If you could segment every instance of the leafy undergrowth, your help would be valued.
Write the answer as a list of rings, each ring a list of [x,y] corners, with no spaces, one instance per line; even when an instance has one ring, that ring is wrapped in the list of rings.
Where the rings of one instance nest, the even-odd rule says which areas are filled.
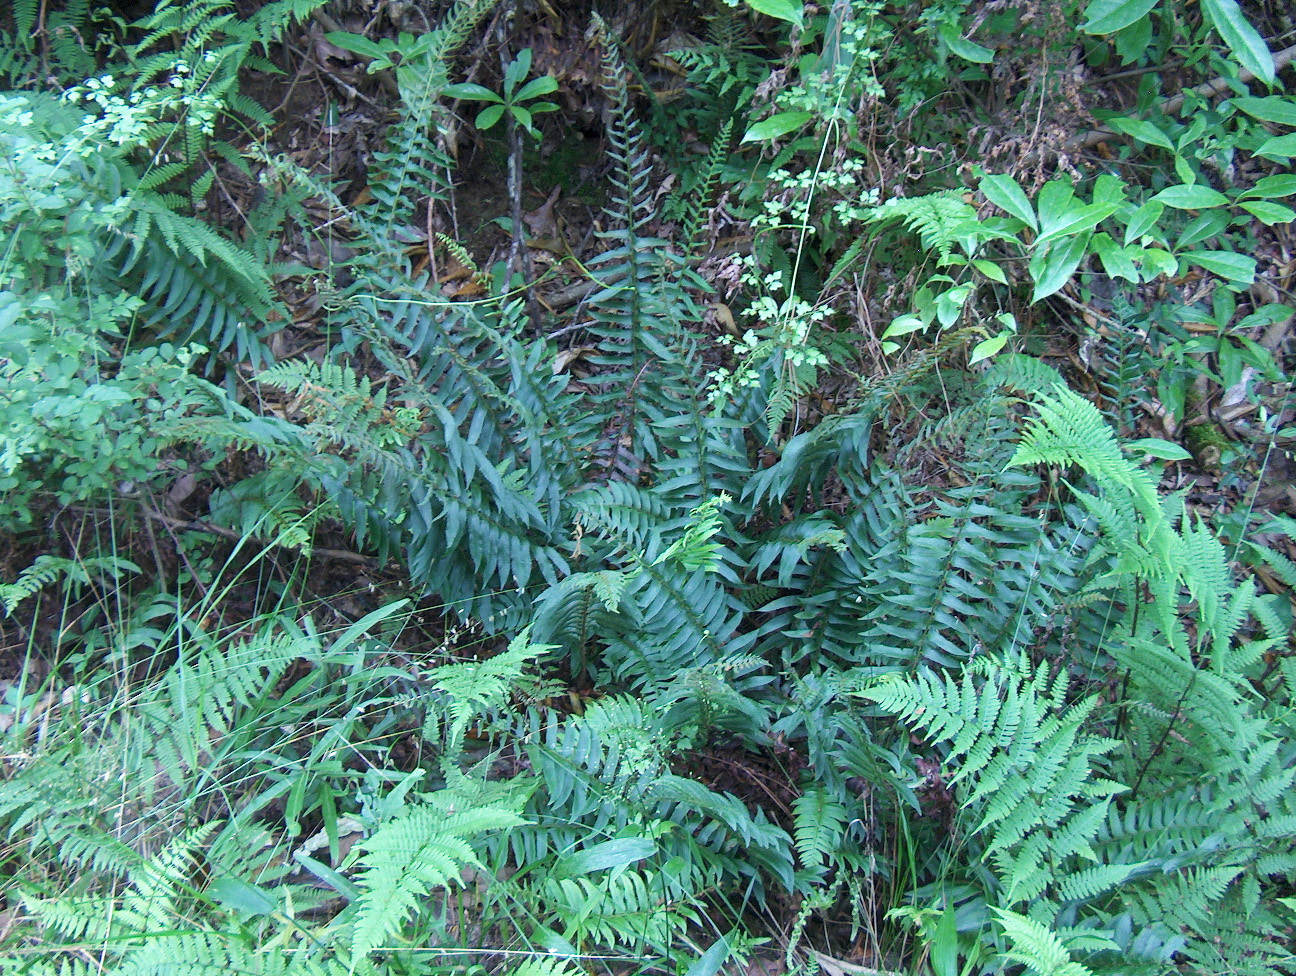
[[[470,0],[354,14],[312,1],[162,4],[133,25],[27,1],[0,22],[0,198],[9,243],[0,260],[0,973],[96,973],[733,973],[1284,973],[1296,968],[1296,792],[1291,363],[1292,36],[1281,11],[1230,2],[832,4],[501,6]]]

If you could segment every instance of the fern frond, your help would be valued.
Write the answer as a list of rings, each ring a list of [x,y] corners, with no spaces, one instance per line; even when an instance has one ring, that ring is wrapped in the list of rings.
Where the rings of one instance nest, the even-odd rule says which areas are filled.
[[[976,223],[976,210],[964,201],[959,191],[948,190],[913,198],[895,197],[870,210],[865,217],[865,222],[875,224],[900,223],[909,231],[917,234],[925,251],[936,253],[938,267],[951,263],[954,246],[961,245],[970,255],[969,232],[968,227]]]
[[[362,893],[356,904],[356,917],[352,927],[350,944],[353,960],[362,960],[397,933],[422,900],[434,889],[458,883],[464,866],[481,866],[469,840],[481,832],[514,828],[526,822],[509,810],[489,808],[449,813],[432,803],[412,804],[359,845],[364,852],[359,862],[364,870],[357,881]]]
[[[794,826],[793,833],[798,857],[804,867],[817,868],[827,863],[831,864],[843,837],[847,815],[845,807],[826,790],[820,787],[807,788],[793,803]]]

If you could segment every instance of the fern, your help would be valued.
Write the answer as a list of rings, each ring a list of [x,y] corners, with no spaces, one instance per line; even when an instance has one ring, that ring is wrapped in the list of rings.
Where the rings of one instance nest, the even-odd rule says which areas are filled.
[[[794,827],[793,832],[798,858],[804,867],[814,869],[833,861],[843,838],[847,818],[845,807],[822,788],[809,788],[794,803]]]
[[[405,225],[422,223],[414,218],[418,206],[431,206],[445,198],[450,187],[451,159],[435,142],[433,134],[440,130],[438,99],[448,82],[447,71],[451,59],[494,5],[495,0],[456,0],[439,27],[432,33],[422,65],[409,65],[397,74],[402,83],[401,118],[388,136],[389,150],[375,154],[375,164],[369,176],[369,188],[374,200],[364,213],[367,236],[383,250],[384,257],[399,255],[400,247],[394,247],[398,230]]]
[[[899,223],[912,233],[916,233],[924,250],[936,254],[938,267],[953,263],[955,246],[959,246],[969,257],[976,249],[976,210],[963,200],[961,192],[951,190],[937,192],[914,198],[895,197],[869,210],[865,216],[865,222],[884,226],[893,223]]]
[[[471,722],[484,713],[500,710],[506,705],[507,694],[518,681],[524,667],[549,648],[544,645],[532,644],[528,638],[528,630],[524,631],[512,640],[505,651],[478,662],[444,665],[436,669],[430,677],[430,684],[449,699],[443,707],[448,714],[449,722],[445,734],[445,754],[455,756],[461,752],[463,736]],[[430,711],[424,730],[425,737],[432,738],[436,731],[431,723],[436,713]]]
[[[448,798],[431,793],[380,826],[362,845],[360,891],[350,937],[353,967],[395,934],[432,890],[458,882],[465,866],[482,867],[468,839],[485,831],[515,828],[526,822],[510,810],[487,807],[470,811],[458,810]]]
[[[7,615],[12,615],[20,603],[61,580],[66,582],[72,592],[79,592],[80,588],[98,580],[119,582],[126,573],[137,574],[142,570],[133,563],[118,556],[93,557],[71,560],[46,554],[37,557],[33,564],[22,571],[13,583],[0,584],[0,600]]]
[[[590,944],[609,947],[625,947],[641,953],[650,947],[659,952],[669,948],[681,927],[700,923],[703,917],[689,879],[676,873],[632,869],[608,873],[598,881],[583,877],[570,879],[548,878],[539,891],[558,923],[563,925],[563,938],[578,947]]]

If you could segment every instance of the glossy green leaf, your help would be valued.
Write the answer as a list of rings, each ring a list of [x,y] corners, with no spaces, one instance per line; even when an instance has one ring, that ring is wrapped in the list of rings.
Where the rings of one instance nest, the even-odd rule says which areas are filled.
[[[1131,453],[1148,455],[1159,459],[1175,461],[1190,460],[1192,455],[1181,446],[1159,438],[1144,438],[1130,441],[1127,446]]]
[[[977,344],[974,348],[969,359],[969,365],[973,365],[998,353],[1005,345],[1011,336],[1010,332],[1004,331]]]
[[[950,289],[937,297],[937,319],[943,328],[948,328],[956,322],[962,313],[963,308],[972,292],[972,285],[962,285]]]
[[[1152,200],[1174,208],[1187,210],[1202,209],[1226,205],[1229,201],[1222,193],[1201,185],[1177,185],[1165,189],[1153,196]]]
[[[1115,212],[1118,205],[1114,203],[1107,204],[1090,204],[1067,211],[1045,225],[1043,231],[1037,240],[1036,245],[1060,238],[1073,236],[1091,230]]]
[[[1101,261],[1105,270],[1109,276],[1122,278],[1137,283],[1139,279],[1138,270],[1127,249],[1118,245],[1108,234],[1096,234],[1091,245]]]
[[[1291,96],[1272,95],[1265,97],[1235,97],[1230,100],[1234,106],[1256,119],[1280,124],[1296,128],[1296,103]]]
[[[451,98],[465,100],[501,103],[502,99],[498,94],[481,85],[472,83],[446,85],[442,93]]]
[[[1234,252],[1209,250],[1210,251],[1192,251],[1179,255],[1180,261],[1197,265],[1232,282],[1249,285],[1254,282],[1256,263],[1254,258]]]
[[[1236,330],[1240,332],[1253,328],[1270,326],[1287,319],[1292,313],[1292,309],[1287,306],[1277,303],[1268,303],[1246,316],[1236,325]]]
[[[783,112],[752,126],[743,136],[741,142],[745,143],[750,142],[764,141],[777,138],[801,127],[812,118],[812,113],[800,111]]]
[[[804,14],[803,5],[797,0],[747,0],[748,4],[752,9],[771,17],[801,26]]]
[[[1082,25],[1082,29],[1089,34],[1107,34],[1120,30],[1137,22],[1156,6],[1159,0],[1093,0],[1085,10],[1087,21]]]
[[[1220,233],[1228,226],[1230,218],[1228,212],[1222,209],[1211,209],[1194,218],[1184,229],[1180,236],[1176,246],[1181,249],[1190,247]]]
[[[1267,84],[1273,83],[1275,76],[1275,68],[1272,55],[1260,34],[1248,21],[1236,0],[1201,0],[1201,9],[1210,20],[1234,56],[1241,65]]]
[[[1161,275],[1172,277],[1179,273],[1179,263],[1175,257],[1164,249],[1155,247],[1141,247],[1138,251],[1142,269],[1141,274],[1144,281],[1150,281]]]
[[[688,969],[686,976],[716,976],[732,951],[727,938],[721,937],[714,942]]]
[[[1241,194],[1241,199],[1253,198],[1270,199],[1279,198],[1296,194],[1296,174],[1277,174],[1262,178],[1250,189]]]
[[[1143,57],[1151,45],[1153,36],[1152,19],[1150,15],[1146,15],[1134,23],[1116,32],[1113,37],[1115,49],[1123,64],[1130,64]]]
[[[1169,137],[1156,125],[1148,121],[1128,118],[1115,118],[1107,121],[1107,125],[1115,131],[1128,135],[1142,142],[1163,148],[1174,153],[1175,148]]]
[[[530,130],[532,126],[533,120],[531,112],[520,106],[514,105],[509,107],[509,110],[517,122],[525,129]]]
[[[484,130],[489,129],[497,123],[502,116],[505,110],[505,106],[501,104],[487,106],[477,117],[475,123],[478,128]]]
[[[1243,201],[1239,206],[1266,225],[1271,226],[1296,220],[1296,211],[1283,205],[1265,201]]]
[[[571,877],[628,865],[652,856],[657,852],[657,846],[651,839],[640,837],[627,837],[606,841],[560,858],[555,867],[557,875]]]
[[[234,876],[223,876],[212,880],[203,893],[207,896],[213,898],[223,906],[238,913],[253,916],[268,916],[278,909],[279,905],[278,901],[263,889]]]
[[[1127,222],[1123,243],[1127,246],[1147,234],[1158,222],[1164,211],[1164,204],[1154,201],[1149,201],[1138,208]]]
[[[993,262],[988,260],[979,259],[972,262],[973,266],[985,276],[1001,284],[1007,284],[1007,280],[1004,272],[1000,266]]]
[[[558,82],[550,76],[546,75],[533,79],[521,88],[514,97],[514,101],[523,101],[551,93],[558,90]]]
[[[533,55],[531,48],[525,48],[519,52],[512,62],[505,69],[504,84],[506,91],[512,92],[517,86],[530,72]]]
[[[1070,279],[1087,253],[1088,247],[1088,235],[1081,235],[1058,242],[1052,247],[1038,253],[1031,263],[1031,272],[1036,282],[1031,301],[1036,302],[1059,291]]]
[[[1127,196],[1127,187],[1124,181],[1110,174],[1100,174],[1094,182],[1093,190],[1092,203],[1099,205],[1111,205],[1117,208],[1125,204]]]
[[[886,339],[904,335],[923,329],[925,324],[922,318],[917,315],[907,314],[895,318],[884,332],[882,338]]]
[[[376,43],[363,36],[348,32],[333,31],[325,34],[325,39],[330,43],[342,49],[366,58],[387,60],[388,52]]]
[[[1020,186],[1010,175],[995,175],[983,179],[980,184],[980,190],[992,204],[1024,222],[1034,230],[1039,229],[1036,216],[1028,198]]]
[[[992,63],[994,56],[994,51],[973,42],[963,37],[956,26],[947,24],[941,26],[939,31],[941,39],[955,55],[967,61],[982,64]]]
[[[1056,226],[1071,212],[1083,206],[1077,199],[1069,181],[1058,179],[1046,183],[1038,194],[1037,203],[1040,225],[1044,232]]]
[[[1293,133],[1269,139],[1256,149],[1256,155],[1286,160],[1296,155],[1296,133]]]
[[[946,906],[936,927],[930,944],[929,961],[933,976],[960,976],[958,961],[959,956],[955,906],[951,903]]]

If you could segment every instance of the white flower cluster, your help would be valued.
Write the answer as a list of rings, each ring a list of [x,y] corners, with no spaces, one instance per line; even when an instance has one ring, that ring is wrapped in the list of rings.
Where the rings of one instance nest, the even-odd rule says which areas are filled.
[[[186,126],[209,136],[214,133],[216,121],[224,105],[222,97],[205,89],[205,83],[218,56],[217,52],[209,51],[199,56],[203,70],[195,71],[194,65],[179,57],[171,66],[166,84],[129,92],[117,90],[119,82],[110,74],[88,79],[85,83],[68,91],[64,97],[70,102],[98,105],[101,114],[86,114],[82,127],[87,136],[125,148],[141,146],[150,141],[158,122],[171,118],[180,118]]]

